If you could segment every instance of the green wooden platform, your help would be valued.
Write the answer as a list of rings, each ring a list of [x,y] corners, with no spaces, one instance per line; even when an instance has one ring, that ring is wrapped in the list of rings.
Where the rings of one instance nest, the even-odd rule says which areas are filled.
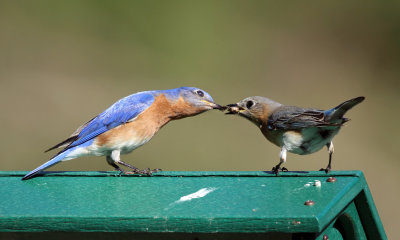
[[[387,239],[384,230],[362,171],[340,171],[327,174],[320,172],[286,172],[277,177],[269,172],[160,172],[151,176],[127,175],[119,176],[114,172],[54,172],[25,181],[20,181],[25,172],[0,172],[0,237],[35,236],[34,232],[84,232],[88,233],[105,232],[145,238],[160,238],[167,236],[177,239],[193,239],[194,233],[197,239],[221,239],[225,237],[232,239],[252,238],[275,239],[324,239],[324,235],[331,239]],[[335,177],[337,182],[327,182],[328,177]],[[306,200],[312,200],[315,205],[305,205]]]

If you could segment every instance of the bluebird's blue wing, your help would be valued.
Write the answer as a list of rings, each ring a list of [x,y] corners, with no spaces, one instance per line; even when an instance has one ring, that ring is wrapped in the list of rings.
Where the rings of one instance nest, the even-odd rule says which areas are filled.
[[[136,117],[150,106],[154,101],[154,95],[150,92],[141,92],[129,96],[122,99],[115,103],[103,112],[94,118],[77,129],[71,136],[71,137],[49,149],[47,151],[57,148],[61,147],[65,147],[60,153],[70,148],[77,146],[86,142],[107,131],[120,125],[130,121]]]

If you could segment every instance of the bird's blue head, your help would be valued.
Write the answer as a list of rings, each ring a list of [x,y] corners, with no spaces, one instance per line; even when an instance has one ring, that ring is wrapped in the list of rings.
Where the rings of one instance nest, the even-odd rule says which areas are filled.
[[[205,91],[201,89],[192,87],[180,87],[179,89],[178,87],[179,94],[183,99],[187,103],[193,107],[198,108],[204,110],[217,109],[221,109],[222,107],[218,104],[216,104],[211,96]]]
[[[212,97],[208,93],[201,89],[192,87],[181,87],[179,88],[161,91],[167,98],[171,101],[174,114],[174,116],[170,116],[174,119],[178,119],[190,116],[193,116],[212,109],[218,109],[223,110],[225,108],[215,103]]]

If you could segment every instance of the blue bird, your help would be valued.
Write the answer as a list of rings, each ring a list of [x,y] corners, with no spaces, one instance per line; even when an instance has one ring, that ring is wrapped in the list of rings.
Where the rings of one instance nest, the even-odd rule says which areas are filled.
[[[332,141],[333,137],[338,133],[342,125],[350,119],[342,117],[347,111],[364,100],[364,97],[358,97],[344,102],[336,107],[326,111],[314,109],[283,105],[270,99],[258,96],[253,96],[245,99],[235,104],[231,104],[227,105],[228,114],[237,114],[249,120],[259,127],[264,136],[271,142],[281,148],[279,164],[271,169],[277,176],[279,171],[288,171],[285,167],[281,168],[281,166],[286,160],[287,152],[303,155],[313,153],[320,150],[322,147],[327,146],[329,154],[329,162],[327,167],[320,170],[328,173],[331,169],[332,155],[334,151],[334,147]]]
[[[78,128],[69,138],[47,150],[46,152],[57,148],[64,148],[47,162],[25,175],[22,179],[25,180],[30,178],[42,171],[60,162],[84,156],[106,156],[107,163],[120,172],[125,173],[118,164],[132,169],[134,171],[128,173],[139,173],[150,174],[158,169],[152,170],[141,170],[120,160],[120,155],[129,153],[146,143],[156,134],[158,130],[170,121],[196,115],[212,109],[223,109],[220,105],[216,104],[210,95],[206,92],[200,89],[191,87],[181,87],[176,89],[164,90],[159,90],[139,92],[121,99],[112,105],[103,112]]]

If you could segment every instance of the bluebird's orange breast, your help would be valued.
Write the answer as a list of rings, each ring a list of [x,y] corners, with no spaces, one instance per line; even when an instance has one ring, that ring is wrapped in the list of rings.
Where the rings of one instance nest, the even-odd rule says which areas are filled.
[[[116,149],[120,149],[122,153],[128,153],[144,144],[150,140],[161,127],[171,120],[169,112],[171,108],[171,105],[164,95],[160,95],[155,98],[154,103],[142,113],[132,120],[126,123],[112,129],[96,137],[95,142],[96,146],[107,151]]]

